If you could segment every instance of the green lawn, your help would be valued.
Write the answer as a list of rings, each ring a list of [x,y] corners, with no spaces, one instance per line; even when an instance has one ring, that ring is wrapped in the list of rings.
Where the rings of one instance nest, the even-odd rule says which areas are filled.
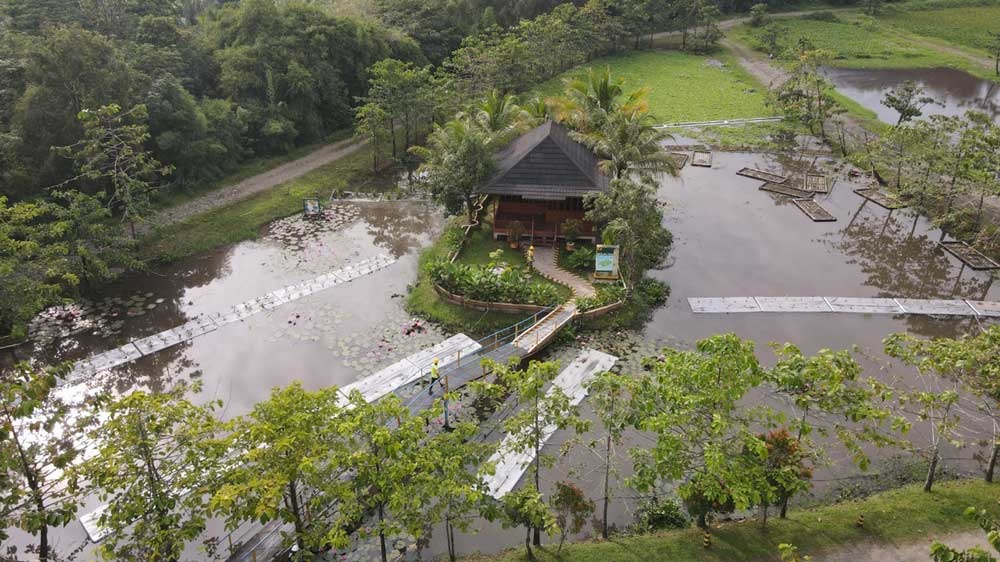
[[[895,10],[887,13],[879,19],[918,35],[940,39],[956,45],[979,51],[985,52],[989,32],[997,32],[1000,19],[1000,5],[988,6],[966,7],[934,10],[905,11]]]
[[[861,15],[838,13],[834,22],[804,17],[780,19],[779,24],[787,31],[780,42],[781,48],[787,48],[795,44],[801,38],[807,38],[816,48],[830,50],[834,55],[833,66],[847,68],[907,68],[952,67],[959,68],[980,76],[987,76],[986,69],[954,55],[939,52],[916,42],[904,31]],[[760,37],[762,29],[742,25],[731,30],[732,37],[759,50],[764,51]]]
[[[651,113],[658,122],[668,123],[768,116],[774,114],[765,104],[765,88],[745,71],[727,54],[722,53],[709,56],[696,55],[674,51],[642,51],[597,59],[543,83],[532,93],[547,96],[561,94],[565,77],[584,75],[589,67],[598,68],[609,65],[614,75],[626,78],[626,92],[644,86],[650,88],[649,103]]]
[[[537,553],[540,561],[605,562],[697,562],[775,561],[779,559],[777,544],[790,543],[797,546],[800,554],[813,556],[841,548],[855,549],[861,543],[895,543],[941,537],[952,532],[976,528],[974,523],[962,514],[967,507],[985,508],[995,517],[1000,515],[999,485],[970,480],[937,484],[933,493],[924,493],[916,485],[878,494],[862,500],[804,510],[791,510],[787,520],[771,519],[766,530],[752,522],[725,524],[712,530],[712,547],[707,549],[702,546],[702,534],[696,529],[664,532],[659,534],[620,538],[605,542],[593,542],[565,545],[561,555],[555,554],[555,548],[545,548]],[[522,547],[496,556],[473,556],[465,558],[467,562],[513,562],[525,559]],[[862,513],[865,517],[864,528],[859,528],[854,524]],[[987,541],[983,532],[983,545]]]
[[[390,172],[381,177],[373,176],[370,169],[370,151],[366,148],[270,189],[237,202],[153,231],[140,241],[140,249],[144,257],[160,261],[170,261],[200,253],[230,243],[257,237],[262,226],[276,219],[301,212],[303,198],[316,197],[325,200],[336,190],[369,191],[382,191],[390,186],[395,176]]]

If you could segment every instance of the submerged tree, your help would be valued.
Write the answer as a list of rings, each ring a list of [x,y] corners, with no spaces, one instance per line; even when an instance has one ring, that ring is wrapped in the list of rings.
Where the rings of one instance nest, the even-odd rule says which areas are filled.
[[[899,115],[896,125],[897,127],[923,114],[923,108],[929,104],[937,103],[933,97],[925,95],[925,90],[913,80],[908,80],[886,93],[881,100],[881,104],[896,111]]]
[[[67,491],[63,471],[79,456],[79,448],[74,442],[75,434],[67,416],[68,410],[54,395],[53,390],[67,369],[63,367],[38,372],[26,363],[19,363],[0,378],[0,485],[0,539],[8,539],[7,528],[19,528],[37,539],[37,543],[31,550],[37,560],[47,562],[54,559],[49,537],[50,528],[65,526],[74,520],[80,499]]]
[[[775,102],[789,121],[805,124],[813,134],[818,133],[821,137],[826,138],[825,122],[830,116],[837,104],[831,94],[832,85],[823,75],[820,69],[832,59],[834,53],[819,49],[812,49],[810,45],[799,45],[797,59],[793,65],[791,75],[787,81],[778,88],[774,98]]]

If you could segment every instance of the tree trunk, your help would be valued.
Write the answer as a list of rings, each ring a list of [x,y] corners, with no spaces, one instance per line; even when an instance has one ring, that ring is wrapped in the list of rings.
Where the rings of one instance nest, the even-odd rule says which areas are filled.
[[[457,557],[454,540],[454,529],[450,517],[446,519],[446,540],[448,549],[448,553],[450,562],[457,562]]]
[[[761,518],[762,528],[766,528],[769,508],[769,505],[765,503],[761,507]]]
[[[535,403],[535,422],[534,426],[535,432],[534,446],[535,452],[535,463],[534,478],[536,491],[540,492],[540,426],[538,397],[536,392]],[[541,546],[540,529],[536,527],[533,530],[533,542],[535,546]]]
[[[304,552],[305,544],[304,546],[303,536],[305,529],[302,519],[302,516],[297,493],[297,488],[295,479],[291,479],[288,485],[289,497],[289,501],[294,517],[294,526],[296,534],[296,542],[300,552]]]
[[[397,149],[395,121],[394,119],[390,119],[390,133],[393,159],[397,159]]]
[[[702,529],[707,529],[707,513],[700,513],[697,518],[697,526]]]
[[[932,455],[923,489],[924,492],[930,492],[934,483],[939,457],[939,450],[938,445],[935,445],[933,449]]]
[[[387,562],[387,552],[386,541],[383,522],[384,516],[384,510],[382,502],[378,503],[378,514],[380,526],[379,533],[379,537],[382,562]]]
[[[609,488],[610,466],[611,434],[607,435],[606,446],[605,470],[604,481],[604,496],[602,522],[602,536],[606,541],[609,537],[608,521],[609,501]]]
[[[994,445],[993,445],[985,477],[985,481],[992,484],[994,477],[995,467],[1000,449],[1000,443],[994,438]]]
[[[525,544],[527,552],[527,556],[529,560],[535,560],[531,546],[531,527],[528,527],[526,531],[525,540]]]

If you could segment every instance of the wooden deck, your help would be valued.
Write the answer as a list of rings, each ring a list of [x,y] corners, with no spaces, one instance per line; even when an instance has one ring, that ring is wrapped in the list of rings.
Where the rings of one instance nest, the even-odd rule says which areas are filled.
[[[784,312],[789,313],[841,313],[977,317],[1000,318],[1000,302],[963,300],[884,298],[824,297],[723,297],[719,298],[688,298],[692,312],[699,314],[710,314]]]
[[[775,184],[768,182],[758,188],[762,191],[773,193],[795,199],[810,199],[813,195],[812,193],[779,184]]]
[[[953,255],[973,270],[993,270],[1000,269],[1000,264],[981,253],[973,247],[966,243],[961,241],[947,241],[938,243],[942,248]]]
[[[803,190],[814,193],[825,194],[829,193],[831,190],[831,185],[826,175],[814,173],[807,173],[804,178],[803,186]]]
[[[706,167],[710,168],[712,165],[713,153],[708,151],[702,151],[694,150],[691,165],[699,167]]]
[[[787,177],[757,169],[745,167],[736,172],[738,175],[767,182],[774,184],[781,184],[787,182]]]
[[[907,207],[907,204],[901,202],[893,196],[875,188],[866,188],[864,189],[857,189],[853,191],[860,196],[888,210],[894,210]]]
[[[552,393],[556,387],[567,396],[571,405],[578,405],[587,395],[586,383],[599,373],[609,370],[618,361],[617,357],[590,349],[586,349],[554,379],[548,393]],[[511,445],[514,439],[509,435],[503,439],[499,449],[488,461],[495,464],[495,472],[485,478],[491,496],[498,500],[514,489],[534,459],[534,451],[511,452]],[[546,443],[558,427],[551,425],[543,429],[541,437],[542,444]]]
[[[816,202],[810,199],[794,199],[793,202],[796,206],[814,222],[833,222],[837,220],[835,216],[834,216]]]

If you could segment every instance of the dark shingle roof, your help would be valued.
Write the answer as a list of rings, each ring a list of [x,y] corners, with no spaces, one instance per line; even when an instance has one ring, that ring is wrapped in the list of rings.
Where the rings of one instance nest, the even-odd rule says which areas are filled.
[[[559,200],[569,197],[581,197],[590,192],[607,191],[610,181],[598,168],[598,158],[585,146],[571,139],[565,127],[550,120],[521,136],[496,156],[496,173],[478,189],[479,193],[506,195],[519,195],[525,198]]]

